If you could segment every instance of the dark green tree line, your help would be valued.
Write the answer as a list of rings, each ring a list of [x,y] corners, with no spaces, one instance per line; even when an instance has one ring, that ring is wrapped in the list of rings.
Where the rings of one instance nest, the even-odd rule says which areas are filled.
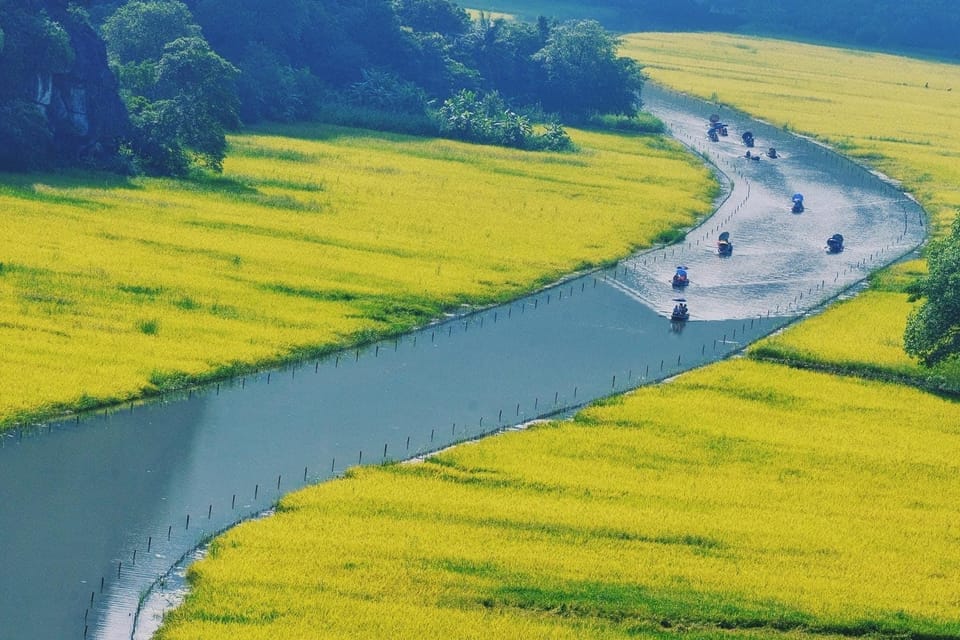
[[[33,156],[19,152],[0,157],[0,165],[11,169],[37,167],[58,153],[57,144],[69,123],[55,123],[35,108],[50,75],[75,73],[77,34],[85,29],[84,64],[89,65],[91,37],[102,36],[111,68],[119,82],[125,114],[110,113],[109,121],[129,123],[129,130],[110,131],[130,150],[136,166],[155,173],[184,174],[194,166],[220,170],[226,149],[226,132],[243,122],[304,120],[339,112],[341,118],[369,112],[381,113],[377,126],[419,131],[462,135],[447,126],[465,114],[450,115],[468,91],[484,109],[475,113],[475,129],[497,133],[472,138],[531,148],[545,145],[543,138],[535,143],[531,122],[553,122],[551,140],[564,141],[560,121],[575,122],[601,112],[631,114],[637,109],[642,78],[637,64],[616,56],[617,40],[593,21],[559,23],[543,18],[535,23],[471,18],[451,0],[274,0],[87,0],[82,8],[66,0],[0,0],[0,74],[0,139],[7,150],[29,147]],[[82,71],[72,82],[83,89],[91,70]],[[116,87],[103,86],[94,96],[99,100]]]

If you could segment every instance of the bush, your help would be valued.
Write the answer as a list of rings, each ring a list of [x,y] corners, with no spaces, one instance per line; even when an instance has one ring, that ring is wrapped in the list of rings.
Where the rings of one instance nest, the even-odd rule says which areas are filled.
[[[572,142],[561,125],[557,123],[548,124],[543,134],[536,134],[529,118],[510,109],[496,91],[479,96],[470,90],[464,90],[446,100],[439,110],[433,113],[441,135],[460,140],[532,150],[567,150],[573,148]]]

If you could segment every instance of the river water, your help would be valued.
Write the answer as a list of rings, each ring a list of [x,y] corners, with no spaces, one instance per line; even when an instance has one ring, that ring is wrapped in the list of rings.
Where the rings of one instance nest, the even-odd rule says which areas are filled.
[[[404,336],[330,357],[190,391],[140,406],[124,407],[0,436],[0,639],[131,638],[140,597],[185,554],[214,533],[270,507],[284,493],[341,474],[348,466],[407,458],[541,417],[570,411],[586,403],[724,357],[844,291],[877,267],[915,249],[924,239],[922,210],[892,186],[817,145],[726,111],[731,136],[710,144],[705,135],[709,105],[647,87],[646,106],[667,122],[673,133],[732,179],[714,216],[675,246],[639,254],[608,270],[577,277],[504,306],[458,315]],[[682,294],[690,304],[691,320],[681,325],[667,319],[678,293],[667,284],[676,264],[687,265],[692,282]],[[776,146],[782,158],[746,161],[738,132],[748,127],[756,134],[760,150]],[[720,230],[730,231],[735,251],[729,259],[716,256],[715,239]],[[838,231],[847,238],[847,250],[834,256],[822,250],[826,237]],[[802,215],[789,214],[790,194],[803,191],[809,208]]]

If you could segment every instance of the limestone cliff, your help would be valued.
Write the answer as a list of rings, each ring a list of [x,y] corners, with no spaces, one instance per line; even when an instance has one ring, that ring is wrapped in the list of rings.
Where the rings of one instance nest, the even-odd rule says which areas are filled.
[[[0,169],[18,170],[83,164],[112,165],[120,141],[128,132],[127,110],[119,96],[118,82],[108,66],[104,43],[82,14],[68,10],[65,2],[33,0],[11,3],[0,1],[0,26],[5,34],[4,50],[0,54],[0,76],[4,76],[0,93],[0,148]]]
[[[76,20],[64,20],[62,24],[67,29],[74,54],[74,63],[67,71],[38,77],[38,98],[47,100],[42,105],[52,130],[55,149],[68,163],[71,159],[100,162],[116,155],[118,140],[126,133],[128,122],[126,109],[119,95],[118,81],[108,66],[105,46],[101,38],[87,23]],[[48,90],[42,91],[45,84]]]

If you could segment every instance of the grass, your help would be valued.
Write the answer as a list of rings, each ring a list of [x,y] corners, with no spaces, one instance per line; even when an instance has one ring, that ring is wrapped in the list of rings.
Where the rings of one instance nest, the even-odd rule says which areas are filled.
[[[576,270],[609,263],[675,227],[687,226],[708,212],[717,187],[708,171],[663,138],[602,132],[572,131],[579,153],[535,153],[328,126],[289,126],[232,136],[223,174],[180,181],[75,173],[0,176],[0,218],[7,239],[0,252],[0,428],[56,415],[62,411],[121,401],[333,349],[421,324],[462,303],[488,303],[512,297]]]
[[[960,405],[895,385],[839,378],[741,359],[723,363],[585,410],[574,422],[551,423],[447,451],[421,463],[354,469],[344,477],[283,498],[275,517],[238,526],[215,542],[208,558],[191,567],[192,590],[185,604],[168,616],[158,640],[336,637],[459,638],[782,637],[876,635],[956,637],[960,632],[960,605],[954,588],[960,573],[958,460]]]
[[[903,339],[907,316],[916,303],[911,303],[903,285],[925,270],[925,262],[916,260],[896,265],[875,275],[868,290],[836,304],[822,314],[808,318],[784,331],[752,345],[747,351],[752,358],[775,360],[798,366],[811,367],[891,380],[898,380],[908,384],[956,394],[960,393],[960,362],[948,361],[932,368],[925,367],[904,352]]]

